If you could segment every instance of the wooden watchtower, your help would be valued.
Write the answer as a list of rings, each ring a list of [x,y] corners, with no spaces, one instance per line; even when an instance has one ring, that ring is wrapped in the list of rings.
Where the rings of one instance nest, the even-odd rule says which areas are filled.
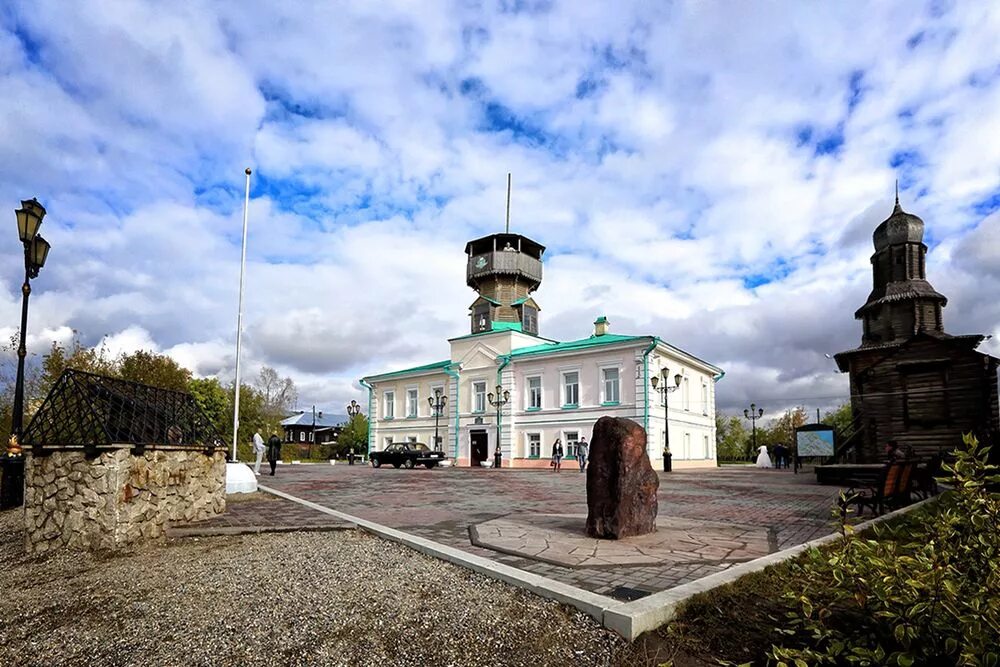
[[[986,337],[982,335],[950,335],[944,331],[941,311],[948,301],[927,282],[925,260],[928,247],[923,243],[924,221],[902,209],[897,198],[893,213],[876,228],[873,237],[875,251],[872,256],[873,288],[865,304],[854,315],[864,323],[861,346],[835,355],[839,369],[850,374],[851,404],[855,423],[861,429],[857,452],[859,461],[882,461],[885,443],[890,439],[919,456],[946,454],[961,444],[961,434],[971,432],[982,440],[999,446],[1000,420],[998,416],[997,359],[975,350]]]
[[[537,335],[539,306],[530,295],[540,286],[542,278],[542,257],[545,247],[522,235],[506,233],[498,233],[470,241],[465,248],[467,256],[467,284],[478,292],[479,297],[470,305],[471,333],[478,333],[504,329],[514,329]]]

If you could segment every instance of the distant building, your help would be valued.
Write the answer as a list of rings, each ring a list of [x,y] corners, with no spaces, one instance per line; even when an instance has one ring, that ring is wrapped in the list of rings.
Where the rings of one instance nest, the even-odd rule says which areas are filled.
[[[893,213],[877,227],[873,235],[875,252],[872,256],[873,288],[866,302],[854,315],[864,324],[861,346],[835,355],[839,369],[850,373],[852,414],[860,432],[857,450],[860,461],[881,461],[887,440],[894,439],[903,448],[923,456],[950,452],[960,444],[962,433],[973,432],[981,441],[996,443],[1000,425],[997,378],[998,359],[975,350],[986,336],[982,335],[950,335],[944,331],[942,311],[948,300],[927,282],[925,262],[927,247],[923,242],[924,221],[902,210],[897,199]]]
[[[394,441],[433,442],[437,430],[439,446],[462,467],[492,460],[498,443],[497,409],[490,402],[507,391],[509,398],[499,413],[499,442],[504,467],[548,467],[554,441],[560,438],[567,459],[575,459],[576,443],[583,437],[590,439],[595,421],[605,415],[630,418],[646,428],[648,457],[659,465],[666,437],[664,407],[650,379],[666,370],[669,377],[680,376],[680,385],[669,397],[669,442],[677,467],[715,466],[715,383],[724,373],[717,367],[667,343],[654,335],[612,335],[607,318],[599,317],[590,336],[564,343],[538,336],[538,305],[530,294],[541,284],[543,246],[517,234],[494,234],[467,244],[467,284],[479,293],[470,306],[470,334],[450,339],[450,358],[422,366],[366,376],[360,382],[369,389],[369,450],[381,450]],[[436,393],[447,398],[445,409],[436,416],[428,402]]]
[[[348,420],[347,415],[332,415],[319,410],[314,413],[310,411],[299,411],[280,422],[284,433],[283,439],[285,443],[296,443],[303,445],[336,443],[342,427]]]

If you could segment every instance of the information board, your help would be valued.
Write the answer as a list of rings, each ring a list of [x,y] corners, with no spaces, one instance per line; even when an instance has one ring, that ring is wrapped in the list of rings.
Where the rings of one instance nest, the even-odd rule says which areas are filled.
[[[800,430],[796,432],[797,455],[800,457],[830,457],[834,455],[834,433],[833,429],[817,429],[815,430]]]

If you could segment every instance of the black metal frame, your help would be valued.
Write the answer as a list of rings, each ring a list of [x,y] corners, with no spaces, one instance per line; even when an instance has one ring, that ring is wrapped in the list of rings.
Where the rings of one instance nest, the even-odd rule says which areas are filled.
[[[224,446],[218,433],[190,394],[67,368],[55,383],[24,433],[24,444],[32,447],[33,455],[43,455],[49,451],[82,448],[91,456],[96,456],[98,449],[130,447],[134,454],[141,455],[147,447],[158,448],[205,449],[208,453]]]

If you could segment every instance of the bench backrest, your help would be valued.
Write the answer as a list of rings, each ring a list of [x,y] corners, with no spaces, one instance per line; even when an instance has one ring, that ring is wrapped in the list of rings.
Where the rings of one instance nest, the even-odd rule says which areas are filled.
[[[910,482],[913,471],[917,463],[913,461],[908,461],[902,464],[902,469],[900,473],[899,481],[895,494],[902,494],[908,492],[910,487]]]
[[[890,497],[898,493],[901,475],[904,465],[898,461],[887,464],[882,489],[882,497]]]

